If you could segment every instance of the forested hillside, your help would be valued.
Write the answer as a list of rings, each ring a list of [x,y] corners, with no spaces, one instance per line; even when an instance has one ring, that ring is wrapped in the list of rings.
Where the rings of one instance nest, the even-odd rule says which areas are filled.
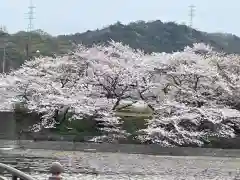
[[[73,44],[83,43],[85,45],[89,46],[100,43],[107,44],[109,40],[121,41],[133,48],[144,50],[146,53],[157,52],[169,52],[182,50],[186,46],[194,44],[192,43],[202,42],[209,44],[216,48],[217,50],[221,50],[227,53],[240,53],[240,38],[234,35],[218,33],[208,33],[189,28],[185,25],[180,25],[172,22],[164,23],[159,20],[155,21],[149,22],[140,21],[131,23],[127,25],[124,25],[118,22],[105,28],[87,32],[68,35],[53,36],[46,33],[44,31],[38,30],[31,33],[31,44],[32,44],[29,55],[33,56],[37,56],[36,51],[38,50],[41,55],[51,56],[55,54],[64,54],[71,50]],[[0,62],[3,62],[3,48],[5,43],[6,49],[6,69],[16,68],[20,66],[26,58],[27,55],[26,50],[26,45],[28,41],[29,33],[21,31],[15,34],[0,33],[0,38]],[[0,63],[0,73],[2,69],[2,63]]]

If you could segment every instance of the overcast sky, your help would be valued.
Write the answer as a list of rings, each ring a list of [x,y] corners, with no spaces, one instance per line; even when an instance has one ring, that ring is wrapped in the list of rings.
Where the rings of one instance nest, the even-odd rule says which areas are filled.
[[[193,20],[193,27],[208,32],[226,32],[236,34],[240,36],[240,25],[239,21],[240,13],[240,0],[160,0],[33,0],[33,3],[36,7],[34,17],[36,18],[34,21],[34,28],[43,30],[53,35],[62,34],[66,34],[86,31],[88,29],[93,30],[119,21],[123,23],[127,23],[138,20],[150,20],[175,21],[179,23],[184,23],[188,24],[189,20],[189,5],[194,4],[196,8],[195,16]],[[0,25],[5,25],[10,33],[16,32],[20,30],[26,30],[28,22],[27,18],[28,6],[30,0],[1,0],[0,13]]]

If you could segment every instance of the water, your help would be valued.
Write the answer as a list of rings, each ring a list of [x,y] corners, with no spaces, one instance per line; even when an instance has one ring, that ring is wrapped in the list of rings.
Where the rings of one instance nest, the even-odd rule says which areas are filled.
[[[53,161],[60,161],[64,166],[65,170],[64,177],[69,180],[81,179],[88,180],[94,179],[99,180],[108,179],[149,179],[153,180],[157,179],[174,180],[181,180],[185,179],[190,180],[194,179],[229,180],[237,179],[239,173],[240,163],[240,158],[228,158],[206,157],[180,157],[160,156],[112,153],[102,153],[80,152],[63,151],[39,150],[19,150],[13,149],[11,150],[1,150],[0,161],[13,166],[31,175],[40,180],[46,179],[49,176],[48,169]]]

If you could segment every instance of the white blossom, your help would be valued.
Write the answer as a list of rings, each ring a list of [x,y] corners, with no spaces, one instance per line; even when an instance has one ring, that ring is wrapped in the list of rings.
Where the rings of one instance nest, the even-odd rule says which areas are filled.
[[[55,58],[47,57],[42,57],[26,62],[17,70],[1,76],[0,91],[1,110],[8,109],[17,101],[23,101],[28,109],[43,114],[43,126],[54,126],[54,122],[50,120],[54,111],[66,107],[73,113],[75,118],[80,119],[84,116],[98,114],[97,121],[105,122],[107,131],[113,131],[122,134],[122,130],[118,128],[120,118],[115,115],[116,111],[125,106],[146,106],[153,110],[153,116],[148,119],[148,126],[138,138],[142,141],[148,140],[168,146],[190,144],[202,145],[202,138],[213,136],[231,137],[235,136],[234,125],[240,127],[239,122],[235,120],[240,118],[240,78],[240,55],[224,55],[213,50],[210,46],[202,44],[196,44],[192,47],[186,47],[184,51],[170,54],[166,53],[159,53],[145,54],[141,51],[132,49],[120,43],[110,42],[110,46],[94,46],[90,48],[79,45],[77,50],[70,55]],[[234,121],[228,122],[229,119],[235,119]]]

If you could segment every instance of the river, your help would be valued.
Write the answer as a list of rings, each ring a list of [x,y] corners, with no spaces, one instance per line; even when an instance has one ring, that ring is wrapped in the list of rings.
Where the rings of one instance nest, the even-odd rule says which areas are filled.
[[[30,174],[37,179],[41,180],[45,179],[49,176],[48,169],[53,161],[59,161],[64,165],[65,171],[63,175],[64,178],[70,180],[82,179],[87,180],[120,179],[134,179],[139,180],[146,179],[157,180],[161,179],[170,180],[182,180],[186,179],[189,180],[196,179],[206,180],[211,179],[228,180],[238,179],[239,175],[240,162],[240,158],[234,158],[226,157],[222,158],[218,157],[200,157],[189,156],[185,157],[181,156],[160,156],[131,154],[115,153],[78,152],[70,151],[59,151],[34,149],[34,150],[27,149],[23,150],[14,149],[10,150],[1,150],[1,162],[8,164]]]

